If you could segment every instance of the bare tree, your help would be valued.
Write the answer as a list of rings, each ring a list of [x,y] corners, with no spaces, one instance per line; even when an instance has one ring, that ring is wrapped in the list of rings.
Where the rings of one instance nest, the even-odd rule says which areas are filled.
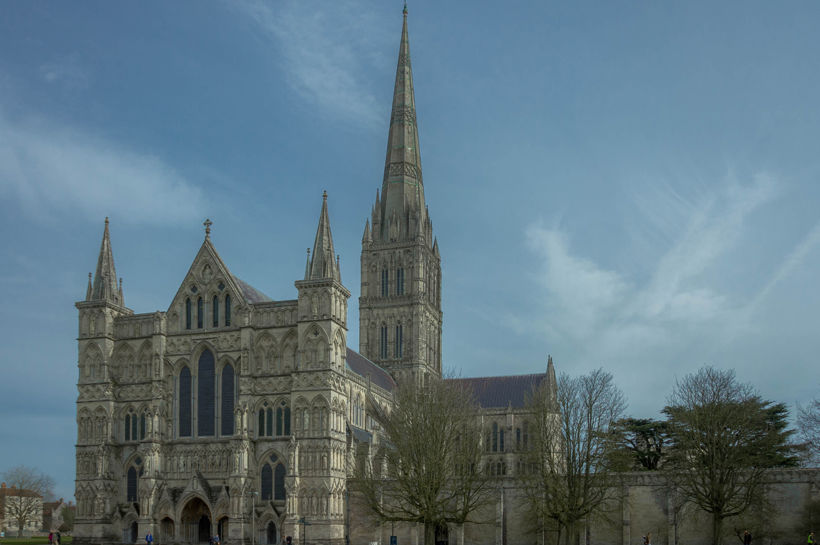
[[[791,431],[786,429],[788,413],[785,405],[762,400],[748,384],[738,383],[733,370],[722,371],[711,367],[706,367],[677,381],[665,412],[668,418],[672,443],[665,469],[670,480],[695,505],[712,516],[712,538],[714,545],[720,545],[723,538],[723,523],[725,519],[745,514],[750,508],[765,503],[764,471],[770,467],[796,465],[792,446],[787,442]]]
[[[391,411],[368,399],[369,412],[384,432],[385,448],[369,461],[358,464],[354,472],[356,479],[353,485],[369,509],[381,521],[424,523],[424,544],[434,544],[436,528],[448,523],[464,524],[476,510],[487,502],[489,497],[489,482],[481,466],[482,451],[480,422],[477,417],[478,409],[470,391],[450,381],[432,380],[427,386],[421,386],[412,382],[401,385],[394,394],[394,403]]]
[[[820,461],[820,452],[817,451],[820,446],[820,400],[814,400],[806,406],[799,405],[798,409],[797,422],[799,434],[804,443],[806,461],[810,463]]]
[[[16,522],[19,536],[23,536],[23,530],[32,522],[42,518],[43,499],[52,496],[52,489],[55,481],[49,476],[39,473],[36,469],[21,465],[8,470],[3,473],[2,477],[7,486],[5,496],[5,509],[6,517]]]
[[[611,374],[599,369],[583,376],[574,378],[562,374],[558,382],[557,394],[546,385],[533,392],[528,402],[533,424],[529,448],[525,453],[526,469],[520,477],[531,516],[542,531],[552,527],[558,529],[558,542],[565,532],[567,545],[579,543],[581,524],[591,517],[604,514],[608,503],[618,495],[617,473],[612,466],[612,450],[617,448],[610,432],[611,425],[621,417],[626,405],[624,395],[615,385]]]

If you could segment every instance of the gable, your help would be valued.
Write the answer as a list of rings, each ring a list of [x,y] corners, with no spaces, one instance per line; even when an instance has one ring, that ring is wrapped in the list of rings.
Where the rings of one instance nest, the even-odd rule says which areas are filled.
[[[193,305],[201,297],[208,303],[216,296],[223,302],[226,294],[231,296],[232,313],[251,304],[272,301],[269,297],[240,279],[233,276],[214,248],[209,238],[206,238],[191,265],[177,292],[172,300],[168,310],[169,314],[176,308],[183,312],[186,299],[191,299]]]

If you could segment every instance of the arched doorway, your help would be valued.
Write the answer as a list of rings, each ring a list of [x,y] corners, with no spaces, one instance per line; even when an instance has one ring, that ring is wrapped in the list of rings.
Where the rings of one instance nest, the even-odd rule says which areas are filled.
[[[129,535],[130,540],[129,543],[136,543],[138,538],[138,525],[137,521],[133,521],[130,526],[130,530]]]
[[[207,505],[198,497],[193,497],[185,506],[183,510],[181,520],[182,530],[181,541],[189,543],[207,543],[212,536],[211,531],[211,512]]]
[[[448,545],[448,527],[446,524],[442,524],[436,527],[435,536],[435,545]]]
[[[276,525],[273,521],[269,521],[266,527],[266,532],[265,536],[267,545],[277,545],[277,529]]]
[[[173,519],[166,517],[162,519],[160,526],[160,535],[161,543],[170,543],[176,540],[175,531],[175,525]]]
[[[227,538],[228,532],[229,517],[222,517],[217,524],[217,534],[220,538],[220,541],[225,542]]]

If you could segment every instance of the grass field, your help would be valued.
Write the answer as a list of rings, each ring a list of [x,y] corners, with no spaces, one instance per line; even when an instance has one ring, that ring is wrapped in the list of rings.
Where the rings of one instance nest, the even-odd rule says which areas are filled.
[[[10,537],[0,538],[0,545],[42,545],[48,543],[48,538],[44,536],[44,537],[21,538],[15,537]],[[61,545],[70,545],[73,539],[69,536],[61,536]]]

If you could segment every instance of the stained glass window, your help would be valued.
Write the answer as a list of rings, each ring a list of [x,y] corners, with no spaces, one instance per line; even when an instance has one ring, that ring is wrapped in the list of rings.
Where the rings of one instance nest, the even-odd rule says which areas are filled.
[[[272,470],[269,464],[266,463],[263,467],[261,473],[261,500],[269,500],[273,499],[272,494],[273,483],[273,479]]]
[[[198,368],[197,425],[197,436],[211,436],[215,435],[215,367],[214,355],[211,351],[206,349],[199,357]]]

